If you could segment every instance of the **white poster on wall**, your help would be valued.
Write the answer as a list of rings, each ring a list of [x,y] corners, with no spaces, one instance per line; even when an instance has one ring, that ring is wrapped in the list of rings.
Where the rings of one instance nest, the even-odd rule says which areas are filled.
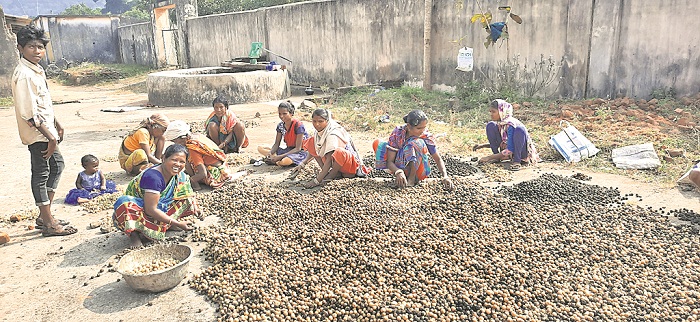
[[[468,72],[473,70],[473,48],[465,47],[459,49],[457,60],[457,65],[456,69],[462,71]]]

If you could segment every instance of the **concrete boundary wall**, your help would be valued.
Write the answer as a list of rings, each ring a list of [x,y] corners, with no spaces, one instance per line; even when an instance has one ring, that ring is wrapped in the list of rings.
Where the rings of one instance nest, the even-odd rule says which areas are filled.
[[[476,77],[493,70],[508,57],[519,56],[520,63],[537,61],[542,56],[564,61],[559,95],[570,97],[614,97],[621,94],[636,97],[648,97],[653,89],[673,87],[680,96],[700,91],[700,35],[690,31],[700,29],[700,22],[688,8],[694,7],[697,0],[654,1],[523,0],[513,5],[513,12],[521,16],[524,22],[521,26],[509,21],[510,40],[484,49],[486,33],[479,25],[469,23],[470,16],[480,10],[474,1],[435,0],[433,10],[431,62],[433,83],[451,85],[463,80],[465,75],[455,71],[457,52],[460,46],[474,47]],[[296,83],[328,84],[337,86],[373,83],[384,80],[422,80],[424,0],[378,0],[369,2],[360,0],[329,0],[306,2],[236,13],[191,18],[187,20],[189,62],[191,67],[219,66],[221,62],[235,57],[247,55],[251,42],[262,41],[267,48],[292,60],[291,64],[274,56],[270,58],[290,66],[292,81]],[[504,1],[486,0],[480,4],[494,13],[494,21],[501,21],[506,14],[496,9]],[[462,37],[461,44],[452,42]]]
[[[17,48],[17,44],[16,35],[11,31],[7,25],[2,7],[0,7],[0,23],[2,23],[2,29],[0,29],[0,57],[3,57],[0,60],[0,97],[12,97],[11,82],[12,77],[15,68],[19,62],[19,52]]]
[[[147,22],[141,23],[118,27],[120,53],[121,62],[127,64],[133,64],[156,67],[153,36],[151,24]]]
[[[117,29],[119,24],[119,17],[115,16],[41,16],[35,19],[35,23],[47,31],[51,39],[48,49],[47,58],[51,64],[62,59],[77,63],[87,61],[103,63],[117,63],[119,59],[119,53]]]

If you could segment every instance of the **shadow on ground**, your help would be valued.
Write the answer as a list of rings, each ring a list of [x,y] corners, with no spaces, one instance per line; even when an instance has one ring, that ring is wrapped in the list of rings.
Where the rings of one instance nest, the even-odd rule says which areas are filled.
[[[65,253],[63,262],[58,267],[75,267],[96,265],[105,263],[109,259],[127,247],[129,241],[120,231],[98,236],[85,241],[69,250]]]
[[[102,314],[109,314],[123,311],[146,305],[151,301],[159,296],[159,294],[145,293],[136,292],[129,287],[123,280],[119,282],[113,282],[100,287],[92,291],[84,301],[83,306],[87,309],[95,313]]]

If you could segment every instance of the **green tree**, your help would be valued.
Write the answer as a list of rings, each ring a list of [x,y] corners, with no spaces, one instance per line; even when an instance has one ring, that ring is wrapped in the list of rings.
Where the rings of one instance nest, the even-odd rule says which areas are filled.
[[[198,10],[200,16],[214,14],[233,12],[257,9],[260,8],[305,1],[308,0],[198,0]]]
[[[124,0],[106,0],[105,4],[105,8],[103,8],[101,12],[104,14],[120,14],[125,12],[129,10],[132,6],[128,3],[130,1]]]
[[[257,9],[260,8],[304,1],[307,0],[198,0],[198,12],[200,16]],[[145,21],[150,20],[150,12],[152,4],[157,1],[151,0],[107,0],[109,5],[113,7],[117,3],[121,3],[130,9],[124,12],[123,15]],[[109,11],[112,13],[118,13],[114,11]]]
[[[131,7],[130,12],[131,10],[142,11],[148,13],[151,9],[152,4],[158,1],[154,0],[127,0],[126,3]]]
[[[126,0],[126,5],[128,5],[130,9],[121,14],[122,17],[126,17],[131,18],[136,21],[141,21],[143,22],[150,21],[150,13],[153,0]]]
[[[101,15],[101,9],[99,8],[92,9],[83,3],[78,4],[72,5],[64,10],[61,14],[64,15]]]

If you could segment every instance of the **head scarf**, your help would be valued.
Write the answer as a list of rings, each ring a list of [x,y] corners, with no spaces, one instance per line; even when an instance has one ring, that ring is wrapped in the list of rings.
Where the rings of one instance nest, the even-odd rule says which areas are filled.
[[[520,121],[513,117],[513,106],[509,103],[505,101],[500,99],[495,99],[498,103],[498,109],[499,115],[501,119],[498,123],[502,136],[502,141],[507,141],[507,124],[513,127],[524,126]],[[527,134],[526,141],[528,152],[528,161],[533,164],[540,161],[540,159],[536,148],[530,136]],[[507,150],[504,151],[512,152]]]
[[[343,147],[350,142],[351,138],[348,132],[339,124],[332,119],[331,112],[328,110],[328,124],[323,130],[319,131],[315,134],[314,140],[316,152],[319,156],[323,157],[329,152],[333,151],[341,147],[338,141],[339,138],[343,142]]]
[[[140,122],[139,125],[130,132],[129,135],[132,135],[137,131],[142,128],[144,128],[149,125],[153,125],[156,124],[163,127],[165,129],[167,128],[170,122],[168,118],[168,117],[163,114],[159,113],[154,113],[149,117]]]
[[[170,122],[168,118],[168,117],[163,114],[159,113],[153,113],[149,119],[149,120],[151,124],[157,124],[165,128],[167,128]]]
[[[163,135],[166,140],[171,141],[180,137],[185,136],[191,134],[190,130],[190,126],[185,122],[181,120],[175,120],[169,124],[166,130]]]
[[[512,105],[504,100],[496,99],[498,103],[498,111],[501,121],[500,119],[499,125],[510,125],[516,127],[523,124],[520,121],[513,117],[514,110]]]

